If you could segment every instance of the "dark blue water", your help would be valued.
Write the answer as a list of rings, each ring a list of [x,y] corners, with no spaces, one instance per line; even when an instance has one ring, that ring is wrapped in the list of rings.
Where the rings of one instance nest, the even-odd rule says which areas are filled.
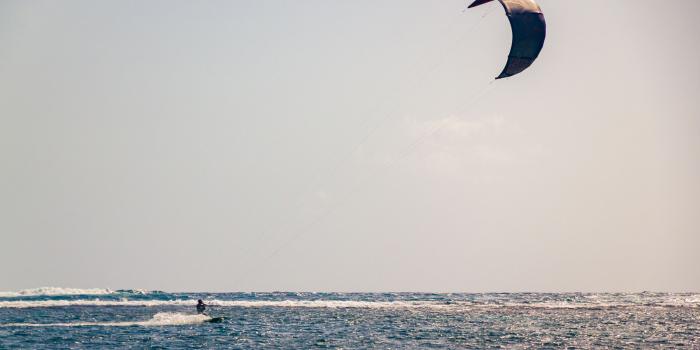
[[[404,349],[419,348],[453,349],[464,348],[700,348],[700,295],[648,293],[634,294],[542,294],[522,293],[500,294],[349,293],[174,293],[131,291],[45,289],[11,293],[0,293],[0,349],[97,349],[101,348],[138,349],[168,349],[201,348],[234,349],[259,348],[265,349],[354,348]],[[209,323],[209,316],[195,315],[194,306],[198,297],[210,304],[208,314],[226,319],[220,323]]]

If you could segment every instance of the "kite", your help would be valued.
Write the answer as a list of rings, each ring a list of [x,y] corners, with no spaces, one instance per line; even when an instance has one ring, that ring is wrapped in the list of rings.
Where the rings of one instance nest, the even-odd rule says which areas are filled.
[[[546,33],[546,23],[542,12],[538,4],[532,0],[498,0],[504,8],[512,29],[512,44],[506,65],[501,74],[495,79],[500,79],[510,77],[520,73],[529,67],[537,58],[544,44]],[[476,0],[468,8],[475,7],[495,0]]]

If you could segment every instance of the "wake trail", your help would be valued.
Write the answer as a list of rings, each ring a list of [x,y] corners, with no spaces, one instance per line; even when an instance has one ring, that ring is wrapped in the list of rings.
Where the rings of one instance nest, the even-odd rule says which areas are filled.
[[[63,323],[18,323],[0,324],[0,327],[123,327],[140,326],[144,327],[161,326],[172,326],[198,324],[212,320],[209,316],[198,314],[197,315],[177,313],[168,313],[164,312],[155,314],[151,319],[143,321],[108,322],[85,322]]]

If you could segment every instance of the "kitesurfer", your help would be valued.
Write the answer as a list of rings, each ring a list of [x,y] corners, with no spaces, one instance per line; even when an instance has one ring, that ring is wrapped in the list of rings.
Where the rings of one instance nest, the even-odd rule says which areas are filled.
[[[203,300],[199,299],[197,305],[196,304],[196,309],[198,314],[204,314],[206,309],[207,304],[204,304]]]

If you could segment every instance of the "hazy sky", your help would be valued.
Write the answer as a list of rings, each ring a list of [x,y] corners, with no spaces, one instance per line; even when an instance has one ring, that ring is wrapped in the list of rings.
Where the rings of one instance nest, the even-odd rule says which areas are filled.
[[[700,1],[604,0],[581,1],[539,0],[548,23],[548,37],[539,60],[522,75],[491,83],[506,62],[511,32],[501,6],[496,3],[465,11],[461,0],[343,1],[28,1],[0,0],[0,291],[42,286],[140,288],[179,291],[297,290],[320,291],[700,291],[700,20]]]

